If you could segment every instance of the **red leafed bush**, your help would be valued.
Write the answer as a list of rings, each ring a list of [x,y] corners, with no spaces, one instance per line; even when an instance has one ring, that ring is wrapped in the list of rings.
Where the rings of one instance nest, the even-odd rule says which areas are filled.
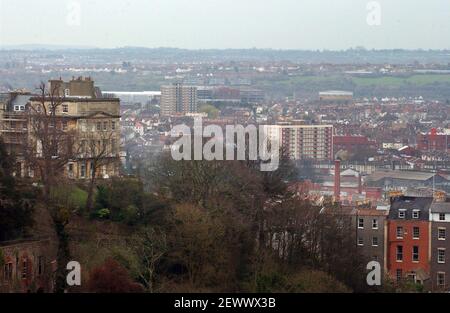
[[[135,293],[144,292],[144,289],[142,285],[131,280],[129,275],[127,269],[125,268],[113,259],[109,258],[100,266],[93,269],[90,274],[89,285],[89,291],[97,293]]]

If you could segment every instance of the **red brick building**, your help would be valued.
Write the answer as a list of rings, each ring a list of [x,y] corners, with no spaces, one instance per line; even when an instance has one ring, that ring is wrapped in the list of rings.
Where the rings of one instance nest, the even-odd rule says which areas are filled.
[[[56,269],[56,250],[48,239],[44,240],[21,240],[6,242],[0,242],[0,293],[7,293],[12,292],[16,293],[37,292],[53,292],[53,276]]]
[[[434,198],[400,196],[402,197],[392,198],[388,221],[387,252],[387,265],[389,276],[397,281],[407,278],[411,279],[418,283],[427,283],[430,278],[430,235],[429,209]]]
[[[426,151],[431,151],[450,152],[450,134],[442,133],[438,133],[437,129],[433,128],[429,133],[421,133],[417,135],[417,146],[418,150],[425,152]]]
[[[342,150],[348,151],[350,153],[356,153],[362,150],[373,150],[377,149],[377,145],[376,141],[370,140],[366,136],[344,135],[334,135],[333,138],[333,148],[335,152]]]

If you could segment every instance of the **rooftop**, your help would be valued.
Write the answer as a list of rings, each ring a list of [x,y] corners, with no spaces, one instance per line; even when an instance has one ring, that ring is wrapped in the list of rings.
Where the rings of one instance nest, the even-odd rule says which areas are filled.
[[[367,179],[369,181],[378,181],[382,179],[388,178],[397,179],[410,180],[425,181],[430,179],[437,174],[433,173],[425,172],[412,171],[408,171],[392,170],[390,171],[377,171],[368,176]]]
[[[369,209],[365,208],[361,208],[357,209],[357,214],[361,216],[387,216],[389,211],[385,210]]]
[[[348,91],[332,90],[327,90],[329,91],[325,91],[319,92],[319,95],[324,96],[337,96],[335,95],[342,96],[353,96],[353,92]]]
[[[450,213],[450,202],[436,202],[431,205],[430,210],[433,213]]]
[[[412,212],[416,210],[421,212],[419,220],[428,220],[429,210],[430,207],[433,202],[433,197],[415,197],[401,196],[392,199],[389,215],[389,219],[399,219],[398,212],[400,210],[405,210],[405,219],[408,220],[412,218]]]

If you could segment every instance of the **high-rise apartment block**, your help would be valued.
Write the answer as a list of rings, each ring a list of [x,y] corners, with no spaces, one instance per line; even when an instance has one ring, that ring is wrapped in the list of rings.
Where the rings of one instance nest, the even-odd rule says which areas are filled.
[[[279,140],[280,146],[282,149],[282,153],[294,160],[308,159],[321,160],[329,160],[333,159],[333,125],[266,125],[265,127],[267,136],[272,140]]]
[[[180,113],[193,113],[197,112],[197,87],[191,86],[187,86],[180,83],[176,83],[172,85],[167,85],[161,86],[161,115],[165,116]]]

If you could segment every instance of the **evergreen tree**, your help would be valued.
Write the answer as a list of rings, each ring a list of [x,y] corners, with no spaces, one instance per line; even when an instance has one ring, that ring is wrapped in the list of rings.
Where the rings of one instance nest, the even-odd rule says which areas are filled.
[[[7,152],[4,143],[0,137],[0,241],[15,239],[24,235],[27,228],[32,225],[33,221],[32,215],[33,205],[32,197],[29,191],[23,189],[18,186],[14,176],[13,175],[13,160]]]

